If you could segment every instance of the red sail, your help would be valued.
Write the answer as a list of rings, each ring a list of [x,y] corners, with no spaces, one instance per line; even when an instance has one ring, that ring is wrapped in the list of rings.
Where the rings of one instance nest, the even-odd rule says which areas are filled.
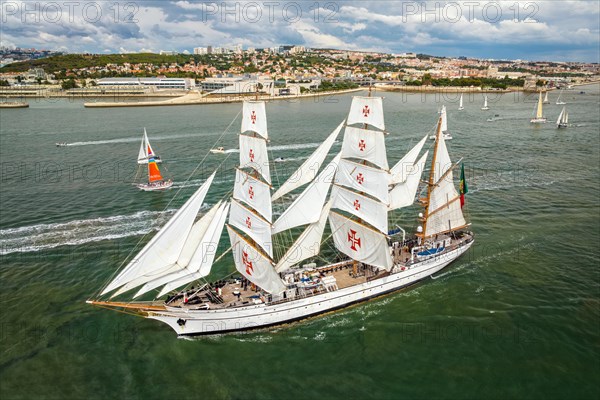
[[[148,164],[149,182],[151,182],[162,181],[163,179],[157,164],[155,160],[153,158],[149,160]]]

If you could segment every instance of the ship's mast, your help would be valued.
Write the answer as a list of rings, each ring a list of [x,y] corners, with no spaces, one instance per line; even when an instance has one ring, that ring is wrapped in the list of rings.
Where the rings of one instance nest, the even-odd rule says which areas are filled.
[[[356,277],[358,273],[358,262],[355,260],[353,260],[353,275]],[[368,97],[372,97],[372,90],[371,83],[369,83]],[[363,127],[365,129],[369,128],[368,127],[368,124],[365,123]],[[362,161],[362,165],[366,165],[366,161]],[[361,220],[359,217],[358,222],[362,222],[362,218]],[[365,194],[362,192],[358,192],[362,195]]]
[[[432,189],[435,183],[434,180],[435,169],[437,157],[438,147],[439,140],[441,139],[441,116],[440,116],[437,127],[435,143],[428,183],[427,188],[427,195],[426,199],[422,202],[425,209],[424,211],[423,224],[422,226],[423,230],[420,234],[418,232],[416,236],[421,238],[423,243],[424,244],[427,221],[429,214],[429,206]]]

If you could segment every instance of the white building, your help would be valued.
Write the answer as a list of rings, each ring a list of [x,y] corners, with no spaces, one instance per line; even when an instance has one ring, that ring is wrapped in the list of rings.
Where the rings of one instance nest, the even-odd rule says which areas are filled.
[[[188,78],[103,78],[98,80],[97,85],[100,86],[125,87],[139,86],[144,87],[153,87],[157,89],[176,89],[187,90],[195,88],[195,80]]]
[[[206,78],[201,84],[202,90],[209,92],[212,94],[227,95],[242,94],[252,94],[257,92],[257,86],[259,92],[271,94],[274,88],[274,81],[270,79],[259,79],[240,76],[235,76],[233,77],[226,77]]]
[[[208,48],[206,47],[198,47],[193,49],[193,54],[198,55],[204,55],[209,54],[208,52]]]

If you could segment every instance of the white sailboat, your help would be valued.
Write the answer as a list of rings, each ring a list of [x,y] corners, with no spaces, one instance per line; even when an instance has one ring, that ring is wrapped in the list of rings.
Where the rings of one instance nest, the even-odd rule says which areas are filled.
[[[530,120],[531,123],[546,123],[547,119],[543,116],[543,106],[542,95],[541,91],[540,91],[537,104],[535,110],[535,117]]]
[[[458,110],[464,110],[463,101],[463,95],[462,92],[459,100],[459,105]]]
[[[237,169],[232,198],[221,200],[195,222],[199,210],[214,178],[214,173],[135,257],[88,303],[101,307],[122,310],[166,323],[179,335],[194,335],[230,332],[278,325],[337,309],[395,291],[432,275],[466,252],[474,242],[462,211],[465,190],[463,169],[460,195],[454,187],[453,170],[457,165],[450,161],[439,120],[425,197],[418,200],[424,209],[416,235],[409,238],[388,232],[389,215],[396,210],[413,204],[428,153],[419,156],[426,141],[427,135],[390,169],[387,162],[382,98],[354,96],[347,120],[339,125],[299,169],[271,196],[271,180],[266,146],[267,130],[264,102],[244,102],[242,129],[240,136],[240,163]],[[231,246],[218,259],[232,253],[236,276],[213,283],[204,280],[216,258],[219,239],[226,225]],[[273,218],[271,203],[302,186],[306,187],[277,219]],[[334,141],[343,128],[344,134],[341,152],[323,168],[325,159]],[[164,300],[138,301],[131,300],[159,288],[156,298],[172,294]],[[124,301],[113,301],[114,297],[123,295],[134,289],[138,291]],[[290,244],[286,239],[300,226],[305,228]],[[318,266],[314,260],[321,260],[333,256],[333,261]],[[179,291],[175,290],[196,281],[201,283]],[[337,255],[330,254],[331,244],[336,249]],[[281,249],[272,245],[282,241]],[[324,234],[328,223],[330,233]],[[229,224],[224,222],[229,213]]]
[[[154,151],[148,139],[146,130],[145,127],[138,155],[137,162],[140,165],[147,165],[147,169],[148,181],[137,185],[140,190],[147,191],[155,191],[164,190],[170,188],[173,184],[172,179],[164,179],[157,164],[162,162],[161,158]]]
[[[489,110],[488,104],[488,100],[487,95],[484,95],[484,104],[482,108],[480,109],[483,110]]]
[[[561,90],[558,97],[556,101],[556,105],[566,105],[567,103],[561,100],[561,98],[563,90],[561,88]]]
[[[549,103],[548,94],[548,90],[547,92],[546,90],[545,95],[543,102],[544,104],[548,104]]]
[[[566,107],[563,107],[563,108],[556,122],[557,128],[564,128],[568,127],[568,112],[566,111]]]
[[[443,105],[439,113],[440,115],[441,124],[442,136],[443,134],[445,140],[451,140],[452,138],[451,134],[448,132],[447,119],[447,113],[445,105]],[[436,135],[434,134],[430,136],[430,139],[435,139]]]

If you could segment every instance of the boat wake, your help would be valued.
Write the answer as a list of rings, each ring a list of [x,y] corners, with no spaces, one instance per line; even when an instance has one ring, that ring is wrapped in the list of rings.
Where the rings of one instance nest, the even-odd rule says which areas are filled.
[[[15,253],[35,252],[62,246],[71,246],[100,241],[146,234],[159,228],[176,210],[168,210],[164,212],[154,211],[142,211],[131,214],[70,221],[61,223],[41,224],[0,230],[0,255]]]
[[[119,143],[136,143],[140,141],[139,137],[127,137],[125,138],[119,138],[102,140],[86,141],[73,142],[68,144],[70,146],[78,146],[99,145]],[[214,134],[206,133],[200,134],[184,134],[163,136],[159,135],[153,137],[153,141],[158,141],[176,139],[181,139],[199,137],[214,136]]]

